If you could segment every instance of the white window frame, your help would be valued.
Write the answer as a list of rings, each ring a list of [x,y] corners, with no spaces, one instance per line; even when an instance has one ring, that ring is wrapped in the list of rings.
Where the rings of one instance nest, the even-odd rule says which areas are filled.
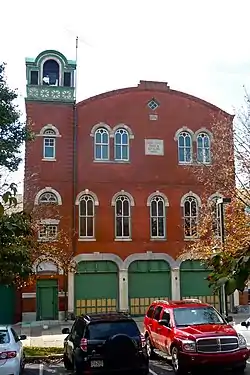
[[[131,231],[131,201],[127,195],[121,194],[116,197],[114,206],[115,212],[114,211],[115,217],[115,239],[117,240],[130,239],[132,238]],[[129,234],[128,236],[124,236],[123,234],[120,236],[117,235],[117,219],[118,217],[122,217],[122,233],[124,233],[124,218],[128,218],[129,228]],[[118,216],[116,211],[117,207],[117,202],[122,200],[120,199],[124,197],[124,201],[122,202],[127,201],[128,203],[129,214],[128,216],[124,216],[124,215],[123,212],[121,216]],[[123,203],[122,205],[122,211],[123,209]]]
[[[39,197],[38,200],[38,204],[54,204],[58,205],[58,198],[54,192],[46,191],[44,192],[42,192]],[[55,201],[51,202],[41,202],[41,199],[43,195],[46,195],[44,194],[49,194],[55,197]]]
[[[78,203],[79,207],[79,211],[78,215],[79,219],[79,238],[82,239],[94,239],[95,237],[95,204],[95,200],[93,196],[89,194],[85,194],[81,196]],[[88,215],[87,210],[87,205],[85,202],[86,208],[86,215],[81,215],[81,202],[85,200],[85,197],[87,197],[92,201],[93,207],[93,215]],[[92,218],[93,230],[93,234],[92,236],[88,236],[87,233],[87,220],[88,218]],[[86,221],[85,224],[86,235],[81,235],[80,233],[81,223],[81,219],[84,219],[84,217]]]
[[[106,162],[110,160],[110,134],[106,128],[104,127],[100,127],[96,129],[94,135],[94,159],[95,161],[99,161]],[[100,134],[100,130],[103,130],[104,133],[108,135],[108,142],[106,143],[100,142],[102,143],[97,143],[96,140],[96,136],[99,132]],[[97,158],[96,153],[96,145],[101,146],[101,158]],[[102,156],[103,152],[102,150],[105,145],[108,149],[108,153],[107,158],[103,158]]]
[[[50,224],[42,223],[44,224],[40,224],[40,227],[38,233],[38,239],[41,241],[55,241],[57,240],[58,232],[58,224]],[[53,228],[52,227],[56,229],[55,232],[55,236],[51,236],[51,237],[48,236],[49,228]],[[42,227],[45,228],[45,236],[42,236],[41,233],[41,229]]]
[[[114,136],[114,157],[115,161],[129,161],[130,155],[130,138],[129,133],[126,129],[122,128],[119,128],[115,131]],[[119,131],[123,131],[127,136],[127,142],[128,143],[124,144],[122,142],[119,144],[117,144],[116,137],[117,133],[121,132]],[[117,146],[119,146],[121,150],[121,157],[122,155],[122,151],[123,147],[126,147],[127,149],[127,158],[122,158],[124,157],[119,158],[117,157],[116,150]]]
[[[150,203],[150,238],[153,239],[166,239],[166,203],[165,199],[161,196],[160,195],[156,195],[152,197]],[[163,225],[164,231],[163,236],[158,236],[160,235],[153,236],[152,233],[152,220],[154,217],[157,221],[157,233],[159,232],[158,223],[158,219],[162,218],[163,220]],[[157,216],[153,216],[152,213],[152,204],[157,198],[162,202],[163,206],[163,216],[159,216],[158,213],[158,202],[157,205]]]
[[[211,164],[211,140],[210,135],[203,131],[201,132],[199,132],[196,137],[197,155],[197,162],[203,164]],[[198,140],[203,134],[204,136],[204,137],[202,141],[202,147],[198,146]],[[206,136],[209,142],[209,146],[207,147],[205,147],[204,143],[204,139]],[[198,160],[199,153],[198,150],[201,149],[202,151],[202,160]],[[205,160],[206,156],[206,150],[208,150],[209,160],[207,161]]]
[[[43,142],[43,159],[50,160],[55,160],[56,156],[56,141],[55,137],[47,136],[49,137],[44,137]],[[53,148],[53,156],[51,157],[46,156],[46,155],[45,151],[47,147]],[[47,140],[53,140],[53,146],[46,146],[45,144]]]
[[[186,196],[183,202],[183,218],[184,224],[183,222],[184,228],[184,238],[187,239],[197,239],[198,237],[198,227],[199,209],[199,202],[195,196],[189,195],[187,196]],[[185,204],[188,200],[189,202],[191,198],[196,204],[196,216],[195,214],[196,222],[196,234],[194,235],[186,235],[185,227],[186,219],[189,218],[190,222],[191,222],[194,217],[194,215],[192,215],[192,211],[190,210],[190,216],[186,215],[185,210]],[[190,204],[190,208],[191,208],[191,201]]]
[[[178,163],[184,165],[192,164],[193,160],[193,140],[191,134],[188,132],[190,131],[182,130],[178,135]],[[185,135],[184,139],[185,140],[188,136],[190,139],[190,160],[188,161],[186,160],[187,158],[187,150],[186,152],[187,147],[185,143],[187,143],[184,141],[184,145],[185,146],[180,146],[180,137],[183,137],[183,134],[186,133],[186,137]],[[180,160],[180,154],[179,150],[181,149],[184,149],[184,158],[185,160],[183,161]]]

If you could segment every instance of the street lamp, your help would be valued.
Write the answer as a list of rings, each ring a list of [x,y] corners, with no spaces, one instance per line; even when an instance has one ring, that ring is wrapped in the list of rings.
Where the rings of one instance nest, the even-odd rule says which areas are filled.
[[[218,198],[216,203],[219,209],[220,229],[220,235],[222,248],[224,251],[225,239],[225,225],[224,206],[226,204],[231,203],[231,198]],[[227,317],[228,313],[227,298],[225,290],[225,286],[224,284],[221,288],[220,293],[220,312]]]

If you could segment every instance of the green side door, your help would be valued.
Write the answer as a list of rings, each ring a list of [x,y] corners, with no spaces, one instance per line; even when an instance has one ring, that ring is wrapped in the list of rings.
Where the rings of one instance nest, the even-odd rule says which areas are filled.
[[[117,311],[119,307],[118,288],[118,270],[116,264],[110,261],[83,261],[78,264],[77,272],[75,275],[74,283],[75,299],[75,311],[76,315],[89,313],[108,312]]]
[[[158,299],[162,299],[167,300],[171,298],[171,276],[169,264],[163,260],[153,260],[147,261],[141,260],[143,261],[135,261],[130,264],[128,271],[128,289],[130,313],[133,315],[144,315],[146,310],[153,300]]]
[[[15,288],[12,286],[0,285],[0,301],[1,305],[0,310],[0,325],[5,324],[13,324],[14,322],[15,308]]]
[[[58,280],[42,279],[37,281],[37,320],[58,320]]]

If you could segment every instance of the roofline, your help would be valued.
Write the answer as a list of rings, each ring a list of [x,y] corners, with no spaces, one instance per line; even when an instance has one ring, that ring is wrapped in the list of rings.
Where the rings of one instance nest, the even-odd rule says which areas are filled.
[[[215,105],[202,99],[187,93],[169,88],[153,88],[142,86],[141,88],[138,84],[138,87],[135,86],[108,91],[85,99],[77,103],[77,107],[80,107],[88,104],[93,101],[100,100],[114,96],[119,95],[126,94],[132,92],[148,91],[155,92],[159,92],[172,94],[181,97],[189,99],[193,101],[201,104],[209,108],[214,111],[220,112],[225,116],[233,120],[234,116],[236,116],[229,113]]]

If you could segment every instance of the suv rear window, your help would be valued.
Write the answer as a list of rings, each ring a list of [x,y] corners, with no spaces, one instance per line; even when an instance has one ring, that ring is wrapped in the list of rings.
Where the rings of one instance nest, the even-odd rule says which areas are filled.
[[[7,330],[0,330],[0,344],[6,344],[10,342],[10,338],[9,334]]]
[[[117,322],[101,322],[97,323],[89,324],[87,332],[87,338],[91,340],[105,340],[117,334],[125,334],[129,336],[130,337],[135,337],[140,335],[139,329],[134,321],[121,321]]]

